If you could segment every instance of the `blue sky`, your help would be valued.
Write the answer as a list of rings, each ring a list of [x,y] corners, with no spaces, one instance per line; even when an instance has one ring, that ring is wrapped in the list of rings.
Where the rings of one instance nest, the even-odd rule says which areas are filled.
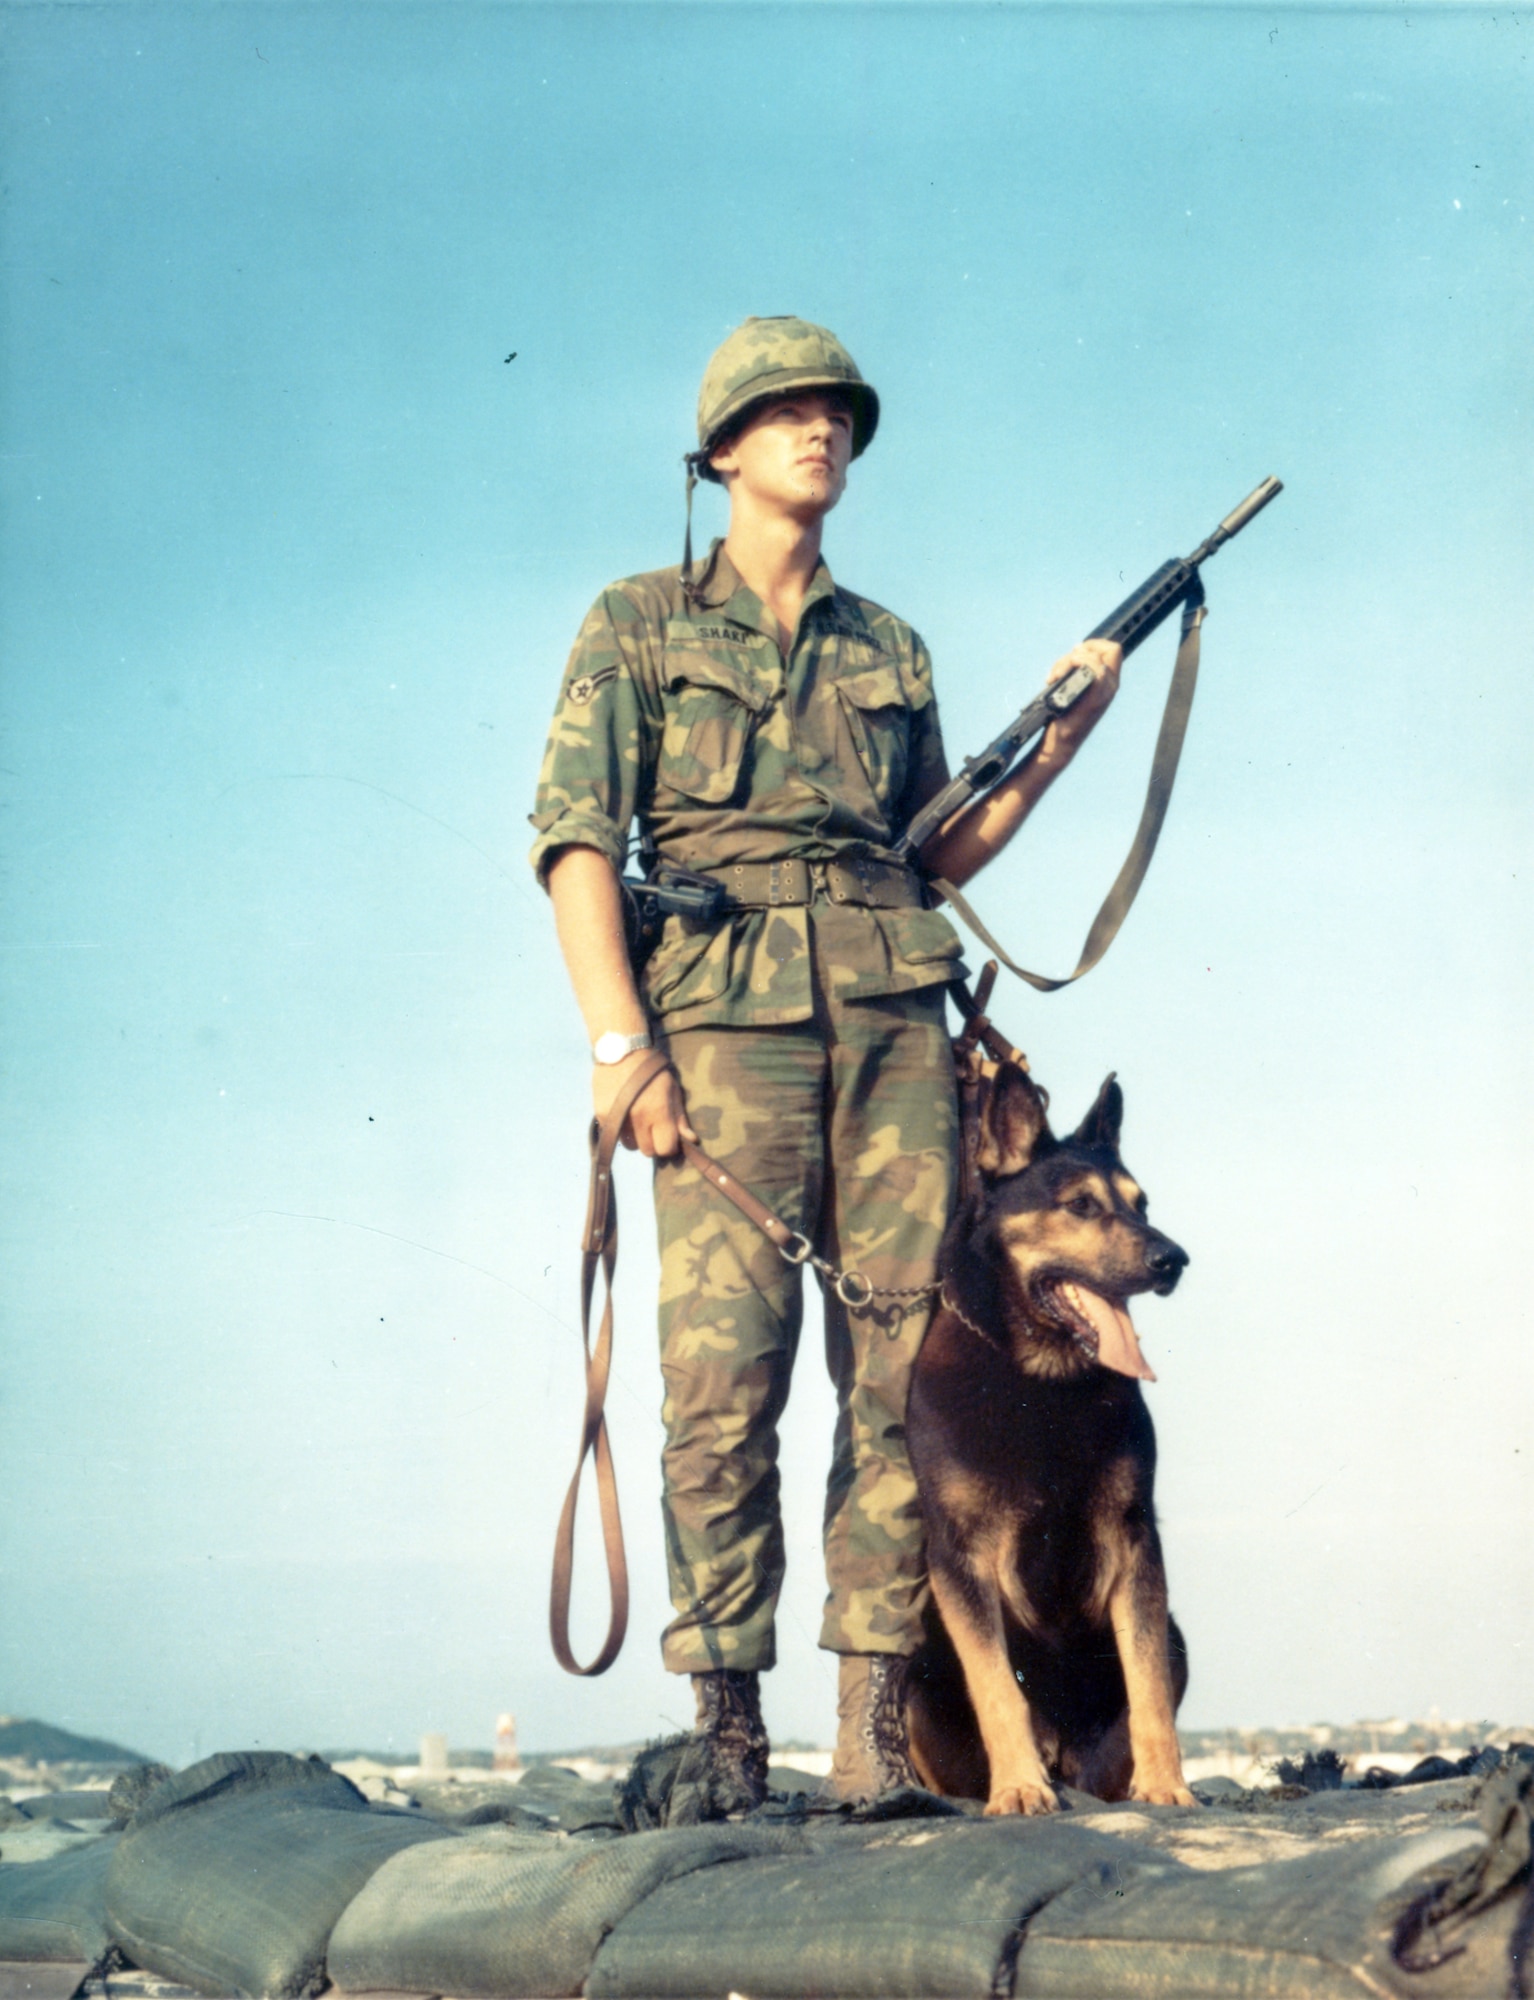
[[[594,1686],[560,1676],[544,1633],[548,1551],[579,1417],[575,1259],[582,1200],[585,1045],[525,856],[531,787],[562,660],[598,587],[680,556],[682,453],[708,352],[747,313],[797,312],[835,327],[883,395],[885,418],[826,539],[834,573],[910,618],[933,647],[950,750],[977,748],[1126,589],[1274,471],[1286,493],[1210,570],[1206,664],[1178,794],[1148,887],[1110,958],[1068,994],[1007,993],[1000,1014],[1072,1122],[1110,1067],[1126,1084],[1126,1155],[1194,1263],[1177,1297],[1145,1308],[1172,1597],[1194,1653],[1186,1720],[1211,1725],[1425,1711],[1530,1719],[1529,1035],[1529,23],[1500,9],[13,4],[4,16],[3,601],[4,1509],[0,1703],[176,1758],[234,1744],[485,1744],[502,1708],[536,1747],[630,1738],[685,1719],[686,1692],[659,1671],[658,1399],[644,1174],[629,1172],[613,1424],[636,1579],[635,1631],[619,1668]],[[974,899],[1028,963],[1065,971],[1133,830],[1172,648],[1165,634],[1135,657],[1113,717]],[[815,1539],[832,1408],[807,1340],[786,1434],[792,1571],[767,1713],[778,1734],[825,1738],[833,1713]]]

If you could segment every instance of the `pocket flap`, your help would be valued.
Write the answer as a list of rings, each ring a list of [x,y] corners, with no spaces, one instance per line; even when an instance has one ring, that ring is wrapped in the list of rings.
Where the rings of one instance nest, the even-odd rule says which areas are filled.
[[[923,965],[959,959],[963,949],[962,941],[945,915],[938,910],[909,909],[879,912],[882,925],[895,953],[908,964]]]
[[[919,709],[930,699],[930,691],[926,686],[909,687],[895,663],[889,662],[838,677],[836,684],[838,689],[853,706],[866,711],[892,707]]]
[[[728,694],[755,713],[760,713],[769,706],[770,696],[747,664],[722,657],[716,652],[700,644],[668,639],[663,653],[662,672],[667,690],[683,686],[717,689]]]

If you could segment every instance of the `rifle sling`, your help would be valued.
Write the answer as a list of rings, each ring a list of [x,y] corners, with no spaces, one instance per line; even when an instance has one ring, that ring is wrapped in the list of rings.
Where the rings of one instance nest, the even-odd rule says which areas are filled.
[[[959,891],[944,878],[930,877],[931,887],[947,901],[962,920],[1011,972],[1041,992],[1057,991],[1075,981],[1095,966],[1110,946],[1129,911],[1146,874],[1164,822],[1182,750],[1198,676],[1201,627],[1205,613],[1201,595],[1185,604],[1176,661],[1156,746],[1142,814],[1130,850],[1091,927],[1074,971],[1064,978],[1049,978],[1026,970],[1009,956]]]

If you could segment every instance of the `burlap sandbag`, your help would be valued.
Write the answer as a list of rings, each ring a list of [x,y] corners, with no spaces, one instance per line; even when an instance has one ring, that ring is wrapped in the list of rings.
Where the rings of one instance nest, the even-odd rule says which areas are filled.
[[[1439,1996],[1496,1994],[1506,1976],[1487,1985],[1487,1965],[1459,1957],[1430,1974],[1409,1974],[1392,1964],[1391,1930],[1415,1882],[1445,1873],[1485,1842],[1477,1828],[1463,1823],[1410,1838],[1347,1843],[1265,1866],[1184,1872],[1175,1879],[1145,1875],[1122,1884],[1122,1892],[1106,1896],[1096,1885],[1083,1882],[1051,1902],[1029,1926],[1013,1988],[1020,2000],[1258,2000],[1359,2000],[1360,1995],[1399,1992]]]
[[[105,1912],[105,1879],[118,1836],[111,1833],[72,1847],[48,1859],[26,1864],[0,1865],[0,1961],[100,1961],[112,1943]]]
[[[402,1853],[382,1867],[339,1919],[331,1939],[327,1970],[336,1987],[355,1991],[384,1990],[460,1996],[549,1997],[580,1994],[602,1940],[624,1916],[660,1885],[703,1869],[713,1876],[747,1871],[724,1866],[804,1848],[803,1836],[790,1829],[725,1824],[604,1839],[578,1839],[499,1828],[487,1829],[444,1845]]]
[[[810,1855],[709,1870],[660,1887],[619,1922],[598,1953],[585,1990],[592,2000],[708,2000],[735,1990],[758,2000],[794,2000],[809,1993],[854,2000],[935,1996],[956,2000],[1008,1991],[1012,1966],[1026,1922],[1047,1901],[1087,1876],[1104,1895],[1143,1871],[1186,1882],[1192,1871],[1122,1840],[1073,1827],[1065,1820],[940,1819],[892,1823],[888,1828],[856,1829],[847,1840],[821,1837]]]
[[[241,1994],[253,2000],[296,2000],[323,1985],[325,1949],[337,1918],[378,1868],[403,1848],[425,1841],[451,1841],[460,1837],[419,1815],[373,1810],[351,1783],[316,1762],[265,1753],[229,1753],[193,1767],[153,1792],[118,1841],[106,1877],[106,1908],[111,1933],[133,1964],[211,1994]]]

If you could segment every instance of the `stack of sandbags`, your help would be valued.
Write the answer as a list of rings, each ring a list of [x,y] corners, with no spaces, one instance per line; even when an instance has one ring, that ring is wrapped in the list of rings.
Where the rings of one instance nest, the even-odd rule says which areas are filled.
[[[116,1845],[105,1879],[108,1928],[129,1962],[211,1994],[234,1993],[293,2000],[321,1989],[331,1930],[377,1869],[407,1846],[455,1837],[423,1815],[370,1806],[360,1790],[320,1761],[260,1752],[227,1754],[206,1760],[156,1788],[133,1817]]]
[[[863,1814],[783,1799],[743,1823],[621,1832],[622,1803],[568,1775],[543,1784],[541,1825],[449,1826],[421,1811],[375,1806],[320,1761],[249,1752],[213,1758],[138,1795],[102,1836],[33,1864],[0,1864],[0,1961],[52,1961],[62,1977],[115,1953],[133,1965],[207,1993],[303,2000],[321,1989],[498,1999],[703,2000],[736,1991],[764,2000],[1027,1996],[1032,2000],[1287,2000],[1411,1994],[1441,2000],[1503,1995],[1534,1939],[1534,1892],[1529,1891],[1534,1762],[1514,1760],[1478,1784],[1421,1788],[1421,1811],[1388,1795],[1329,1793],[1273,1806],[1236,1799],[1199,1813],[1069,1798],[1070,1810],[1039,1820],[988,1820],[914,1793]]]

